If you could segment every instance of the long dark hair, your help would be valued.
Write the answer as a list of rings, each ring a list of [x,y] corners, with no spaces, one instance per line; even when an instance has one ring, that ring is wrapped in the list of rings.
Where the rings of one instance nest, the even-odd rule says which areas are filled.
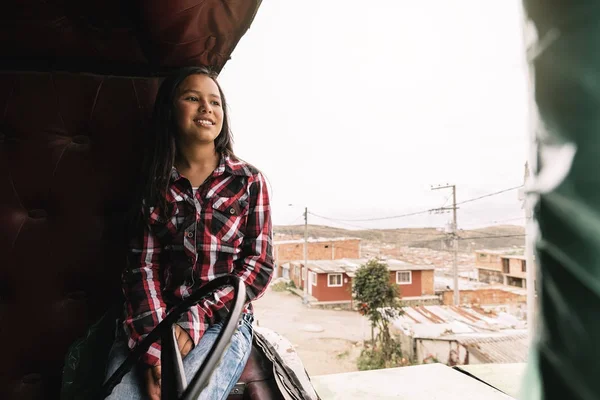
[[[167,216],[167,208],[166,194],[168,190],[169,182],[177,151],[176,141],[177,129],[174,113],[174,104],[180,84],[190,75],[199,74],[208,76],[214,81],[218,88],[223,110],[223,125],[220,133],[215,140],[215,151],[219,154],[234,156],[232,144],[233,139],[229,123],[227,105],[223,91],[217,80],[217,74],[206,67],[186,67],[176,71],[164,79],[158,91],[155,102],[151,119],[150,133],[145,142],[144,156],[138,190],[132,205],[130,223],[135,226],[139,223],[141,205],[143,200],[147,206],[158,206],[163,218]]]

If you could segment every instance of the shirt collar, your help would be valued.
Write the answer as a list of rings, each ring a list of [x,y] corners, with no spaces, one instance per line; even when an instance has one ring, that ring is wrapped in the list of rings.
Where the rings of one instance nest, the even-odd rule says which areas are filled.
[[[212,176],[214,177],[224,175],[222,174],[227,174],[239,176],[252,176],[252,173],[248,167],[248,165],[244,162],[231,155],[223,153],[220,158],[219,164],[213,172]],[[171,171],[170,177],[171,183],[174,183],[183,178],[184,178],[180,173],[174,165]]]

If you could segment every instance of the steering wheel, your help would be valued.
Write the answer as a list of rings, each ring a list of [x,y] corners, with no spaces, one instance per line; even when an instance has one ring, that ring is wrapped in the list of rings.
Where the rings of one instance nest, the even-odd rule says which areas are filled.
[[[161,363],[164,367],[161,371],[161,400],[189,400],[196,399],[207,384],[226,347],[230,342],[242,315],[246,293],[245,285],[238,277],[231,275],[216,278],[195,292],[172,309],[163,321],[158,324],[147,336],[142,342],[137,345],[122,364],[102,386],[99,393],[99,399],[105,399],[120,382],[152,344],[160,338],[162,346],[161,355]],[[196,374],[188,385],[186,380],[181,356],[174,333],[174,325],[182,314],[209,294],[222,286],[232,286],[234,290],[233,306],[225,318],[223,326],[216,340]]]

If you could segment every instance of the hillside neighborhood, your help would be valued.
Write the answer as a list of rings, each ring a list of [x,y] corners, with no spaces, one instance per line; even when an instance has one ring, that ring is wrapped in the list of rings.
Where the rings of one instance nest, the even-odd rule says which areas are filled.
[[[327,228],[319,227],[318,231],[326,237],[309,237],[306,242],[306,265],[304,259],[305,241],[300,235],[277,228],[274,243],[276,266],[273,282],[287,282],[289,291],[297,295],[294,300],[305,309],[315,310],[304,320],[294,319],[314,328],[306,330],[308,336],[319,330],[319,323],[310,318],[319,318],[319,310],[344,317],[358,318],[357,305],[353,298],[352,283],[358,269],[371,259],[376,258],[387,264],[390,282],[394,284],[401,299],[402,313],[392,322],[391,331],[401,344],[403,355],[413,364],[440,362],[451,366],[487,363],[516,363],[525,361],[528,351],[526,304],[527,271],[522,236],[517,242],[511,234],[507,240],[480,241],[462,249],[458,254],[458,270],[459,306],[454,305],[452,252],[441,249],[444,240],[436,239],[436,232],[422,233],[416,237],[419,241],[399,240],[394,243],[379,241],[371,231],[364,240],[365,231],[354,236],[352,231],[341,232],[336,228],[327,233]],[[359,325],[341,326],[339,333],[332,327],[325,337],[342,340],[355,328],[353,347],[360,346],[359,338],[366,339],[365,322]],[[316,366],[319,373],[347,372],[357,370],[351,359],[342,369],[322,370],[323,364]],[[261,324],[270,319],[261,318],[261,305],[266,302],[258,302],[257,310]],[[350,349],[338,352],[352,358],[357,352]],[[520,227],[503,227],[504,231],[519,232]],[[310,356],[314,358],[318,344],[313,342]],[[309,349],[297,348],[300,354]],[[322,352],[327,354],[330,347],[325,347]],[[487,234],[494,238],[499,235]],[[479,238],[486,236],[474,234]]]

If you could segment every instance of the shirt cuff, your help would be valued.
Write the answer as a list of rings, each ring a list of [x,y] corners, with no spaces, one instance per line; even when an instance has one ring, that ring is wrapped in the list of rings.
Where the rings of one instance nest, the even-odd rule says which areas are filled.
[[[142,356],[142,362],[151,367],[155,366],[160,365],[161,350],[161,346],[157,343],[153,343],[149,348],[147,352]]]

